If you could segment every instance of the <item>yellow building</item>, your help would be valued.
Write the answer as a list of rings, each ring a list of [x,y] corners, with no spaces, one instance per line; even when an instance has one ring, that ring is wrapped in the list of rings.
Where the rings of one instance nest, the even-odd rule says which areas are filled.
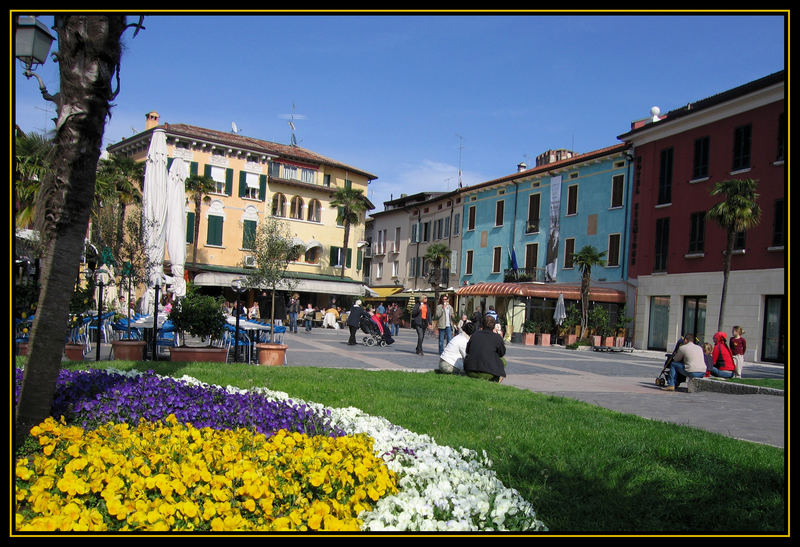
[[[344,228],[337,224],[338,210],[330,204],[337,189],[348,187],[362,190],[366,197],[368,184],[377,176],[295,145],[285,145],[244,136],[237,133],[219,131],[183,124],[159,123],[159,114],[152,112],[147,114],[146,130],[107,147],[109,154],[122,154],[141,161],[145,160],[154,128],[162,129],[166,132],[169,160],[180,157],[190,165],[190,174],[209,175],[216,183],[216,188],[201,204],[197,256],[193,256],[195,207],[187,192],[186,209],[187,220],[186,277],[197,285],[209,287],[229,287],[232,280],[245,274],[253,259],[248,243],[259,222],[269,215],[285,219],[292,237],[296,238],[305,251],[296,262],[290,264],[286,277],[296,277],[295,291],[300,293],[302,304],[327,305],[331,296],[342,296],[347,301],[366,294],[362,281],[364,234],[364,219],[350,230],[348,249],[343,251]],[[167,255],[164,268],[170,268]]]

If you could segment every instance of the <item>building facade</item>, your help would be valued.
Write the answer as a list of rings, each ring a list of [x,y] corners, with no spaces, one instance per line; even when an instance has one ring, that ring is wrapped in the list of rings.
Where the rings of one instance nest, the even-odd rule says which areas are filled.
[[[180,157],[190,165],[190,174],[206,175],[215,181],[216,188],[206,196],[199,212],[187,194],[186,204],[187,226],[186,272],[189,280],[200,286],[213,287],[228,287],[233,279],[247,273],[248,268],[255,266],[252,251],[252,238],[260,222],[269,216],[285,220],[291,235],[303,249],[298,260],[290,264],[287,276],[297,279],[295,290],[305,296],[303,302],[326,304],[330,296],[359,297],[365,293],[360,273],[363,267],[364,219],[350,230],[348,249],[343,249],[344,229],[337,221],[338,211],[330,202],[338,188],[357,188],[367,195],[367,186],[377,176],[297,146],[281,144],[184,124],[159,124],[159,114],[152,112],[147,115],[147,127],[145,131],[108,147],[109,154],[124,154],[138,160],[145,160],[153,130],[160,128],[166,132],[169,160]],[[197,252],[193,257],[195,215],[200,218]]]
[[[722,198],[710,196],[715,183],[729,179],[756,179],[759,206],[762,212],[759,225],[738,236],[732,258],[723,329],[730,334],[733,325],[743,326],[748,349],[746,360],[785,362],[786,302],[785,294],[786,228],[786,166],[785,75],[782,71],[661,115],[654,109],[652,118],[632,123],[630,131],[618,137],[635,149],[628,262],[630,281],[635,288],[635,347],[659,350],[670,349],[681,334],[688,333],[708,342],[717,330],[720,310],[726,232],[705,214]]]

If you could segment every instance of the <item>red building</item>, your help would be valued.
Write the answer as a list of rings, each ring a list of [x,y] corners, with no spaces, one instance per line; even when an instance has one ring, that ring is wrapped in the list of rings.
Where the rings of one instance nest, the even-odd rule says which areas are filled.
[[[730,333],[734,324],[744,327],[747,346],[746,360],[785,362],[786,303],[785,298],[786,229],[785,102],[785,74],[784,70],[661,115],[655,107],[651,118],[633,123],[629,132],[617,137],[633,145],[635,157],[630,217],[629,280],[635,291],[635,347],[666,350],[685,332],[707,342],[717,329],[720,308],[726,231],[705,215],[721,199],[710,194],[715,183],[729,179],[754,179],[758,182],[759,205],[762,211],[760,224],[737,237],[728,288],[723,329]]]

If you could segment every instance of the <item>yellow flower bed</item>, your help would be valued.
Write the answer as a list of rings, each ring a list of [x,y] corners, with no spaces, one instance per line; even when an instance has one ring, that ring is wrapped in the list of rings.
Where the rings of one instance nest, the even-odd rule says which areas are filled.
[[[32,430],[43,452],[16,461],[16,529],[21,531],[118,530],[156,531],[179,530],[244,531],[307,531],[360,530],[359,512],[370,509],[380,497],[396,492],[396,476],[373,452],[373,440],[365,435],[338,437],[312,437],[283,430],[270,437],[244,429],[223,431],[180,424],[171,414],[164,424],[141,421],[136,428],[123,424],[108,424],[90,432],[50,418]]]

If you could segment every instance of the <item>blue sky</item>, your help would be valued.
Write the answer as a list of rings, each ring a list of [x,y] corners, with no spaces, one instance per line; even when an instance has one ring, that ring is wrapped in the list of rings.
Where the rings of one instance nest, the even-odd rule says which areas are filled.
[[[580,154],[615,144],[634,120],[646,118],[654,104],[664,112],[784,69],[786,52],[783,14],[676,14],[643,16],[608,12],[599,15],[497,14],[403,15],[147,15],[144,29],[133,39],[131,30],[125,34],[120,89],[105,136],[105,146],[144,129],[145,113],[156,110],[164,123],[185,123],[229,132],[234,121],[243,135],[288,144],[292,135],[286,117],[294,111],[298,145],[377,175],[367,194],[380,212],[383,202],[404,193],[453,190],[457,186],[460,166],[464,186],[511,174],[521,160],[533,167],[537,155],[549,149],[568,148]],[[35,79],[25,80],[19,61],[15,62],[14,121],[25,131],[52,130],[53,106],[42,99]],[[57,66],[50,60],[38,70],[52,94],[58,88]],[[39,16],[50,27],[53,17]]]

